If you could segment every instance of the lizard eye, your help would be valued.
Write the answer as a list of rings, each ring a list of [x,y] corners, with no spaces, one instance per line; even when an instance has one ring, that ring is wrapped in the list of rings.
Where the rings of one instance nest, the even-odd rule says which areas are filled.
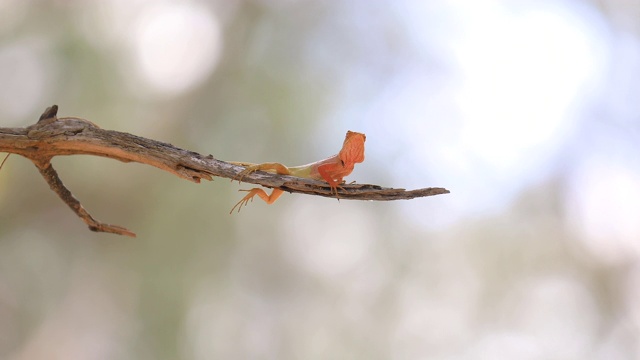
[[[345,163],[344,160],[340,159],[341,164],[344,168]]]

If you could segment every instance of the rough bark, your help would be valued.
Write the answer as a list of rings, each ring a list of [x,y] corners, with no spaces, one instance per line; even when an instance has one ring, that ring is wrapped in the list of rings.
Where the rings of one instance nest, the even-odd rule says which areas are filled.
[[[75,117],[57,118],[58,107],[54,105],[46,110],[36,124],[23,128],[0,128],[0,152],[21,155],[31,160],[37,167],[49,185],[60,197],[89,227],[93,231],[106,232],[130,236],[136,236],[133,232],[121,227],[102,223],[94,219],[64,185],[51,165],[50,160],[55,156],[80,154],[106,157],[126,162],[135,162],[151,165],[185,179],[198,183],[201,179],[210,180],[215,176],[233,179],[245,168],[216,159],[211,155],[204,155],[176,147],[170,144],[121,132],[102,129],[87,120]],[[344,184],[338,190],[339,199],[391,201],[449,193],[447,189],[434,187],[412,190],[389,188],[367,184]],[[327,183],[314,180],[262,172],[256,172],[243,177],[242,181],[272,188],[279,188],[287,192],[330,197],[335,197]]]

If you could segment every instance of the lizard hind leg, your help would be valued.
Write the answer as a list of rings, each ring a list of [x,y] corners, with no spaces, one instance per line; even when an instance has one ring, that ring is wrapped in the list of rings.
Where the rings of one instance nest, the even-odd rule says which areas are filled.
[[[231,215],[237,206],[238,210],[238,214],[242,207],[248,205],[249,201],[253,201],[254,196],[257,195],[268,204],[272,204],[274,202],[282,195],[284,191],[280,189],[274,188],[269,196],[263,189],[259,188],[254,188],[250,190],[244,189],[238,190],[248,192],[248,194],[244,197],[237,203],[233,207],[230,212]]]
[[[278,174],[287,175],[292,174],[288,167],[280,163],[263,163],[261,164],[257,164],[248,166],[242,171],[235,176],[232,180],[236,180],[240,183],[244,177],[256,171],[270,171],[274,172]]]

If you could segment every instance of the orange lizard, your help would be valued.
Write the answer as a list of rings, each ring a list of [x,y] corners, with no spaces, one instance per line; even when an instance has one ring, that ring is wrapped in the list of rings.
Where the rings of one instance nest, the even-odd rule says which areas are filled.
[[[366,139],[365,134],[356,132],[348,131],[345,138],[342,148],[338,154],[316,162],[305,165],[293,167],[288,167],[280,163],[268,163],[256,164],[240,162],[230,162],[234,164],[247,167],[233,180],[241,181],[243,177],[258,170],[272,172],[279,174],[288,175],[326,181],[330,186],[332,191],[337,195],[337,189],[343,182],[343,178],[349,175],[353,171],[355,163],[360,163],[364,161],[364,143]],[[254,188],[250,190],[242,189],[238,191],[246,191],[249,193],[244,197],[230,210],[231,214],[237,206],[239,212],[243,205],[247,205],[249,201],[252,201],[254,196],[257,195],[268,204],[274,203],[282,194],[284,191],[275,187],[269,196],[262,188]]]

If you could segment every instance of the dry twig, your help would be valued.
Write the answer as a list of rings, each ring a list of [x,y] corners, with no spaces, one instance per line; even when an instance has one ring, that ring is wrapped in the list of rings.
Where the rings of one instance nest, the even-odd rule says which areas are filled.
[[[210,180],[215,176],[233,179],[245,168],[216,159],[211,155],[204,156],[198,153],[178,148],[173,145],[121,132],[101,129],[89,121],[76,117],[57,118],[58,106],[54,105],[44,112],[36,124],[23,128],[0,128],[0,151],[24,156],[33,162],[52,189],[89,227],[92,231],[112,233],[129,236],[136,236],[133,232],[121,227],[100,222],[94,219],[64,185],[49,161],[55,156],[84,154],[107,157],[126,162],[136,162],[151,165],[174,174],[182,178],[198,183],[201,179]],[[408,191],[401,189],[385,188],[377,185],[359,184],[343,184],[338,195],[342,199],[390,201],[450,193],[445,188],[427,188]],[[255,172],[243,178],[243,182],[258,184],[270,188],[279,188],[288,192],[330,197],[334,197],[328,184],[320,181],[264,172]]]

